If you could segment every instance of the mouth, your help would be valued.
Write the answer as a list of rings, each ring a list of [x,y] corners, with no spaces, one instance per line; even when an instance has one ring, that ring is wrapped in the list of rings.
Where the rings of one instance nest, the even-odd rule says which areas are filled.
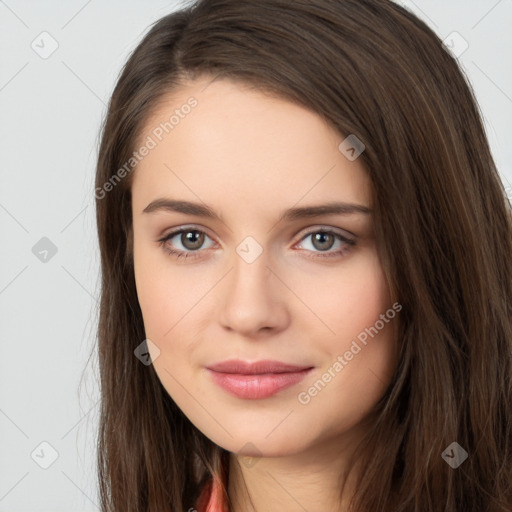
[[[314,367],[289,364],[277,361],[258,361],[251,363],[238,360],[231,360],[206,367],[208,372],[215,383],[230,394],[245,399],[263,399],[271,396],[302,381],[311,371]]]

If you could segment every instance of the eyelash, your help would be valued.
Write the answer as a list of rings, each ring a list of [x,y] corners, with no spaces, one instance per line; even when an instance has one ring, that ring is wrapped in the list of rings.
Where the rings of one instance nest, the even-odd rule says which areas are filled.
[[[343,249],[331,252],[319,253],[314,256],[307,256],[311,258],[330,258],[342,256],[352,249],[356,245],[356,241],[348,238],[333,230],[328,228],[318,228],[307,233],[301,238],[301,241],[314,234],[322,233],[323,234],[331,234],[348,246]],[[194,258],[199,257],[199,254],[194,254],[202,252],[200,249],[195,251],[184,251],[172,249],[166,244],[167,241],[173,238],[177,235],[188,232],[197,232],[202,233],[208,236],[203,230],[192,227],[185,228],[181,228],[170,233],[158,240],[159,244],[167,254],[177,258]]]

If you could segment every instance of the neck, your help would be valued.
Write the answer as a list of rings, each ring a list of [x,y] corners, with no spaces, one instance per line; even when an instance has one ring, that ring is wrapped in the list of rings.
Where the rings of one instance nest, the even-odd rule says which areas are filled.
[[[300,512],[318,510],[328,510],[334,512],[347,512],[349,500],[353,496],[356,473],[360,468],[354,467],[354,470],[349,472],[349,459],[354,453],[359,438],[355,440],[355,435],[346,436],[343,443],[338,438],[329,440],[320,446],[316,445],[297,453],[284,456],[264,457],[253,459],[249,465],[242,455],[231,454],[229,469],[228,492],[232,505],[229,509],[233,512]]]

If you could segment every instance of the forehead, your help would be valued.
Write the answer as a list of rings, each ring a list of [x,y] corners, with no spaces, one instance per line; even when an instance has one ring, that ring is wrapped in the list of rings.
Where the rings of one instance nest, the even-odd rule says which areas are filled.
[[[231,81],[202,78],[172,91],[160,103],[146,122],[139,138],[141,144],[151,139],[152,148],[137,165],[132,186],[133,202],[142,208],[157,197],[165,196],[213,203],[222,211],[229,210],[230,206],[259,206],[262,210],[269,211],[278,206],[321,200],[356,202],[369,206],[371,184],[360,158],[350,162],[338,148],[345,137],[330,126],[317,114],[292,102],[260,91],[247,85]]]

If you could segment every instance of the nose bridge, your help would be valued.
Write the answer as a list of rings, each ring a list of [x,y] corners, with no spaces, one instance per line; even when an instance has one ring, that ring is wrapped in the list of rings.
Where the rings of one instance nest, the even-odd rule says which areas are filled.
[[[221,307],[221,320],[224,326],[247,334],[265,327],[270,328],[276,328],[286,320],[286,308],[284,302],[283,291],[274,277],[270,269],[269,253],[252,237],[247,237],[238,245],[232,259],[232,270],[227,277],[227,283],[224,288]]]
[[[270,299],[271,293],[269,279],[271,275],[269,268],[270,262],[267,253],[259,243],[253,240],[244,240],[236,249],[233,259],[233,270],[230,277],[229,294],[233,300],[243,300],[245,303],[248,299],[254,303],[259,303],[263,304]]]

